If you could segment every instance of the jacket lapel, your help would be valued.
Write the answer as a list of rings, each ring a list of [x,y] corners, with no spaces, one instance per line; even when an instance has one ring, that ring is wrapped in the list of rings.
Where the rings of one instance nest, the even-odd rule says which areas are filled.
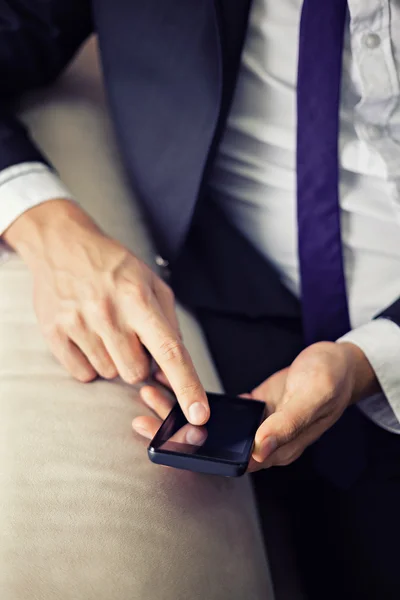
[[[128,173],[141,200],[160,251],[169,259],[175,254],[185,235],[192,216],[205,164],[214,136],[221,104],[222,79],[221,47],[214,0],[152,0],[129,2],[122,0],[95,0],[94,5],[105,74],[115,124]]]
[[[142,201],[160,250],[170,259],[176,254],[188,230],[208,160],[217,146],[233,87],[234,73],[246,27],[247,15],[250,0],[149,0],[145,2],[127,2],[123,0],[94,0],[93,4],[105,74],[113,116],[129,176]]]

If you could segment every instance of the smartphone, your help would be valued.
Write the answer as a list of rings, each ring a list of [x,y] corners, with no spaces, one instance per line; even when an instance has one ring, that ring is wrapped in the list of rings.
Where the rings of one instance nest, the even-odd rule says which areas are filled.
[[[206,426],[194,426],[189,423],[183,413],[178,403],[174,407],[161,426],[148,448],[148,454],[151,461],[158,464],[191,471],[228,477],[237,477],[243,475],[247,470],[253,447],[256,431],[264,419],[265,413],[265,403],[258,401],[245,399],[219,394],[207,393],[211,414]]]

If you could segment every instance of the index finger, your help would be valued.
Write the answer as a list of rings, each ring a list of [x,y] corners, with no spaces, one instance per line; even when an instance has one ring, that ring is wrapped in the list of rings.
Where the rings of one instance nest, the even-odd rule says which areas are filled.
[[[154,304],[151,308],[151,312],[135,324],[135,330],[143,345],[147,348],[166,376],[188,421],[194,425],[203,425],[209,420],[210,411],[207,397],[188,352],[182,341],[162,313],[158,306]]]

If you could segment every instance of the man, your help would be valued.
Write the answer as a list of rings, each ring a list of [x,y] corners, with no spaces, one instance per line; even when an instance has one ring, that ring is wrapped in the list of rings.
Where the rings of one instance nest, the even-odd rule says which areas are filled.
[[[176,294],[198,314],[226,389],[233,393],[246,392],[265,401],[270,415],[257,433],[252,470],[260,470],[260,490],[274,490],[291,512],[294,541],[310,597],[399,598],[396,565],[399,452],[400,250],[398,244],[398,168],[399,34],[395,26],[400,10],[396,1],[321,0],[241,0],[137,2],[77,1],[18,2],[3,0],[1,4],[0,62],[3,106],[22,92],[54,79],[93,29],[98,32],[112,112],[128,174],[141,199]],[[84,382],[99,376],[135,383],[149,375],[148,349],[193,425],[205,423],[209,415],[206,397],[180,337],[171,289],[125,249],[104,235],[75,202],[7,108],[3,109],[0,127],[0,230],[6,243],[20,253],[34,275],[36,315],[52,351],[73,376]],[[168,401],[152,388],[143,388],[143,397],[162,418],[169,408]],[[134,422],[135,429],[150,437],[158,425],[157,419],[142,418]],[[267,467],[292,464],[280,472]]]

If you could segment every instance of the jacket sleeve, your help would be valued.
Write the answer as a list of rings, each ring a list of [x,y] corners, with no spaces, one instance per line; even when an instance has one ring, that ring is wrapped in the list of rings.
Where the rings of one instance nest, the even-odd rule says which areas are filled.
[[[93,31],[90,0],[0,0],[0,172],[14,165],[28,162],[47,162],[30,138],[29,134],[23,126],[14,116],[10,107],[13,101],[23,93],[51,83],[63,70],[83,42]]]

